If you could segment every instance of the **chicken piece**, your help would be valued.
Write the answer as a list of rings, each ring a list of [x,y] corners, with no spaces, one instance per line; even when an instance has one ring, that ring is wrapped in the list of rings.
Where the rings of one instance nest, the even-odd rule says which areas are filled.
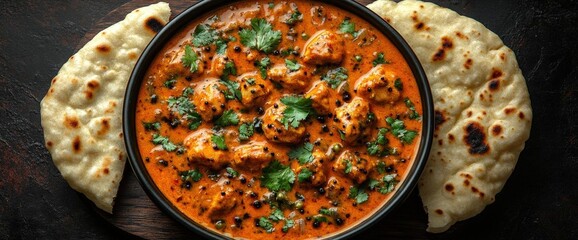
[[[327,160],[327,156],[323,152],[317,149],[312,152],[313,157],[312,161],[300,167],[297,174],[301,173],[304,169],[308,169],[312,174],[311,178],[304,182],[301,182],[301,184],[308,185],[315,187],[319,187],[325,185],[327,179],[326,174],[324,171],[323,163]]]
[[[369,109],[369,105],[366,101],[359,97],[356,97],[349,103],[336,108],[336,117],[339,121],[337,125],[338,130],[341,137],[346,143],[353,144],[358,140],[364,137],[369,134],[369,127],[368,114],[370,113]]]
[[[312,105],[318,113],[326,114],[334,111],[334,101],[337,97],[334,90],[329,87],[325,81],[319,81],[306,93],[305,97],[312,99]]]
[[[274,158],[272,154],[268,150],[267,144],[263,142],[250,142],[250,143],[236,147],[234,150],[234,156],[232,164],[235,168],[243,169],[251,171],[259,171],[269,164]]]
[[[243,105],[249,107],[257,105],[261,105],[267,98],[270,93],[271,86],[270,82],[263,80],[260,75],[256,72],[250,72],[242,75],[237,78],[237,81],[240,85],[241,97],[242,95],[241,101]]]
[[[211,60],[211,65],[210,74],[211,74],[216,77],[220,77],[222,75],[228,61],[228,57],[221,55],[215,55],[213,58],[212,62]]]
[[[306,128],[301,124],[296,128],[289,125],[287,129],[285,127],[282,123],[283,116],[283,112],[286,108],[284,104],[279,101],[272,106],[267,109],[263,117],[263,126],[262,128],[265,135],[269,140],[273,142],[288,143],[295,143],[299,142],[304,135]]]
[[[395,82],[398,78],[394,71],[390,69],[384,64],[380,64],[373,68],[368,72],[357,80],[355,85],[354,90],[359,96],[378,102],[382,102],[393,103],[399,100],[400,96],[399,90],[394,86]]]
[[[345,193],[346,188],[342,185],[336,177],[330,177],[325,188],[326,192],[326,196],[333,201],[337,201],[339,200],[339,196]]]
[[[306,43],[301,55],[304,62],[308,64],[322,65],[329,64],[339,64],[343,59],[345,54],[344,39],[340,35],[327,30],[320,30],[313,35]]]
[[[218,81],[220,80],[209,78],[211,79],[206,79],[202,82],[195,88],[192,101],[195,106],[195,110],[199,113],[203,120],[209,122],[216,116],[222,115],[225,105],[226,101],[225,95],[222,93],[227,90],[227,87],[223,84]]]
[[[184,76],[192,76],[196,74],[199,75],[203,73],[205,67],[204,60],[204,56],[201,51],[191,46],[192,50],[197,54],[198,58],[197,62],[198,66],[197,70],[193,74],[190,70],[190,68],[184,65],[182,59],[184,57],[186,44],[182,44],[184,45],[177,51],[171,51],[166,54],[165,55],[161,63],[166,66],[164,72],[169,72],[167,73],[174,74]]]
[[[222,217],[234,209],[237,204],[237,198],[238,194],[230,187],[226,187],[221,183],[217,183],[208,188],[206,193],[200,199],[201,203],[200,204],[202,211],[206,212],[211,220],[216,220]]]
[[[308,77],[308,73],[306,69],[302,67],[298,70],[294,71],[290,71],[285,64],[278,64],[270,68],[268,72],[268,76],[270,80],[277,82],[285,88],[296,90],[305,88],[309,83],[310,78]]]
[[[337,172],[353,180],[355,183],[360,184],[364,182],[367,178],[368,174],[372,167],[372,163],[367,160],[359,157],[350,151],[348,149],[342,153],[334,163],[332,167],[333,171]]]
[[[217,149],[213,148],[213,143],[211,139],[213,135],[212,131],[208,129],[200,129],[187,136],[184,141],[184,146],[188,149],[186,153],[187,159],[191,162],[209,167],[213,169],[218,170],[223,168],[230,163],[230,155],[228,151],[224,151]]]

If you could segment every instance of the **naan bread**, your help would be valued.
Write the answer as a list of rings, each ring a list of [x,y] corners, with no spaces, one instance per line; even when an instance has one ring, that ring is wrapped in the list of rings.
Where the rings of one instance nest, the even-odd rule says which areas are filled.
[[[428,77],[433,94],[436,116],[436,127],[434,144],[427,165],[419,182],[419,192],[429,219],[428,232],[443,232],[456,222],[472,217],[481,212],[485,206],[493,202],[497,193],[501,190],[513,170],[530,132],[532,114],[529,96],[525,81],[512,50],[505,46],[498,36],[473,19],[462,16],[450,10],[431,3],[408,0],[397,3],[387,0],[379,0],[367,6],[380,15],[401,33],[420,59]]]
[[[169,21],[170,9],[167,3],[159,3],[137,9],[127,15],[125,19],[100,32],[64,64],[52,82],[51,86],[41,103],[41,119],[47,148],[51,154],[54,163],[71,187],[84,194],[100,208],[112,214],[113,204],[123,172],[126,157],[121,124],[122,104],[125,88],[135,63],[143,50],[158,31]]]

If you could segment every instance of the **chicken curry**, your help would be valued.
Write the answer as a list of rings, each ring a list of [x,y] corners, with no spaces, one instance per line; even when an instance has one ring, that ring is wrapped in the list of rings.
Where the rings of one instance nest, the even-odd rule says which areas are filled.
[[[422,127],[420,94],[412,72],[401,54],[383,34],[363,19],[329,4],[313,1],[265,1],[257,0],[232,3],[200,17],[173,37],[151,64],[139,92],[136,114],[138,146],[147,171],[159,189],[177,208],[194,221],[227,235],[242,238],[316,238],[342,230],[371,215],[389,199],[413,162]]]

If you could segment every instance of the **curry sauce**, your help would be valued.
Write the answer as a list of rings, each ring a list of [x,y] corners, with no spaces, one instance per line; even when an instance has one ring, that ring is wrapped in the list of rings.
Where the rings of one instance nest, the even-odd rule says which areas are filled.
[[[161,192],[181,211],[200,224],[231,236],[241,238],[316,238],[345,229],[371,214],[388,200],[412,163],[419,142],[422,110],[418,88],[411,70],[401,54],[384,35],[361,18],[329,4],[312,1],[242,1],[210,12],[194,21],[171,39],[151,65],[140,89],[136,113],[138,146],[148,172]]]

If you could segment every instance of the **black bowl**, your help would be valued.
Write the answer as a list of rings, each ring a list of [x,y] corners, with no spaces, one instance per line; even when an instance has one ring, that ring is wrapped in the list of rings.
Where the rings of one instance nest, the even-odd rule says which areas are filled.
[[[167,42],[172,37],[192,21],[210,11],[239,0],[204,0],[190,7],[166,25],[152,40],[144,51],[136,64],[129,81],[124,100],[123,115],[123,124],[124,138],[128,154],[130,165],[139,182],[147,194],[159,208],[187,228],[205,237],[220,239],[225,239],[229,237],[195,222],[186,216],[170,203],[156,186],[148,174],[143,162],[137,145],[135,112],[139,90],[143,81],[146,72],[154,58]],[[433,103],[428,81],[419,61],[412,50],[399,33],[392,28],[388,23],[366,7],[352,0],[321,0],[320,2],[331,4],[356,15],[367,21],[384,34],[399,50],[407,62],[416,80],[420,93],[423,112],[422,121],[422,132],[419,147],[412,166],[409,170],[406,177],[398,187],[393,196],[370,216],[354,225],[336,233],[323,237],[333,239],[340,239],[350,237],[370,227],[403,202],[413,190],[425,166],[430,150],[433,137],[434,122]]]

